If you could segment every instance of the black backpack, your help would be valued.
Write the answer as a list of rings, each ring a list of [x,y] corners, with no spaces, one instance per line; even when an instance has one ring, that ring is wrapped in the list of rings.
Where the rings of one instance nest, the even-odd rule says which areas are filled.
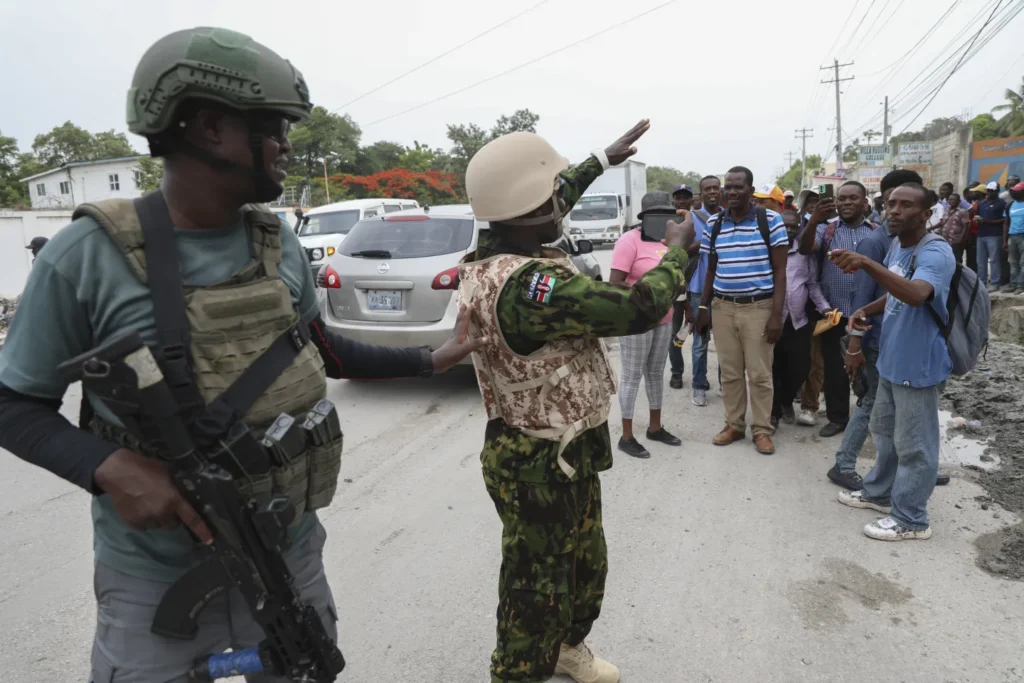
[[[772,248],[770,237],[770,228],[767,216],[767,209],[763,207],[756,207],[756,213],[758,228],[762,238],[770,254]],[[721,231],[721,219],[727,209],[723,208],[719,214],[710,236],[710,248],[712,253],[715,253],[715,243]]]

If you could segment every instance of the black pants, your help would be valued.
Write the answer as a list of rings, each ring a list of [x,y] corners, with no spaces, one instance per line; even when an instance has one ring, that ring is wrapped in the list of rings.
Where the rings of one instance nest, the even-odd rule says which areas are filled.
[[[685,310],[685,303],[681,301],[676,301],[673,306],[672,337],[669,348],[669,358],[671,369],[671,374],[676,375],[682,375],[685,370],[685,363],[682,354],[682,349],[675,345],[676,336],[681,328],[684,320]]]
[[[846,333],[848,319],[844,316],[838,325],[820,335],[824,377],[823,388],[826,401],[826,409],[828,420],[841,425],[846,425],[849,420],[850,412],[850,382],[845,370],[845,356],[840,343],[842,338]]]
[[[966,250],[966,246],[964,245],[952,247],[954,255],[955,262],[962,265],[964,264],[964,258]]]
[[[783,406],[791,406],[809,372],[811,363],[810,352],[810,344],[813,325],[808,323],[798,330],[794,329],[789,318],[786,318],[782,335],[774,347],[773,368],[773,379],[774,387],[772,417],[781,417]]]

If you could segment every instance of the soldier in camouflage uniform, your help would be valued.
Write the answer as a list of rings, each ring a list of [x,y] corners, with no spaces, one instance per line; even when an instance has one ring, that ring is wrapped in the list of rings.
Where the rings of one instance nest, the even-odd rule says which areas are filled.
[[[472,159],[466,174],[467,191],[477,219],[490,221],[491,229],[460,268],[460,293],[479,331],[490,341],[473,356],[489,418],[481,458],[485,483],[503,525],[497,639],[491,662],[491,681],[547,681],[555,673],[566,674],[583,683],[614,683],[620,680],[616,666],[595,657],[583,642],[600,612],[608,566],[602,521],[599,473],[613,465],[607,417],[609,399],[615,388],[601,338],[638,334],[653,328],[665,317],[682,288],[688,245],[693,239],[692,219],[670,224],[663,261],[631,287],[596,281],[577,272],[563,252],[542,248],[561,234],[561,221],[589,185],[610,165],[620,164],[637,151],[632,145],[650,126],[644,120],[609,147],[573,168],[542,139],[530,133],[514,133],[489,143]]]

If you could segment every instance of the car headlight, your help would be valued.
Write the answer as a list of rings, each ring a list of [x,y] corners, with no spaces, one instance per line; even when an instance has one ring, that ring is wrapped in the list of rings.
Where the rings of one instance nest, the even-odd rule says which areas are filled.
[[[572,234],[582,234],[582,230],[579,228],[573,227],[569,229],[569,233]]]
[[[321,260],[324,256],[324,252],[322,248],[314,248],[311,252],[312,259],[315,261]]]

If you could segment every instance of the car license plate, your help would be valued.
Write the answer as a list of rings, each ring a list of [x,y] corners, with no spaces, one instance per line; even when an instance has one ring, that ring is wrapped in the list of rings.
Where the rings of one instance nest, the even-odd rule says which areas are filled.
[[[389,311],[394,311],[401,310],[402,306],[402,291],[378,290],[368,290],[368,306],[370,310]]]

